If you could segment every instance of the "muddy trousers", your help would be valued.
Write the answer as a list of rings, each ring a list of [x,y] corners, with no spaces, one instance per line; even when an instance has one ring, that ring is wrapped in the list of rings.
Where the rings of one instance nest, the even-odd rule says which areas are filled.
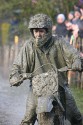
[[[30,86],[28,93],[28,95],[26,105],[26,110],[24,118],[21,123],[20,125],[34,125],[34,124],[36,120],[36,98],[33,94],[32,89]]]
[[[71,123],[71,125],[82,125],[82,118],[81,114],[78,109],[77,107],[74,99],[68,86],[66,86],[66,112],[67,118]],[[33,94],[32,89],[31,89],[28,96],[26,108],[26,112],[23,121],[22,119],[21,125],[34,125],[36,118],[36,99]]]
[[[54,125],[54,119],[53,114],[49,113],[42,113],[38,114],[37,118],[38,116],[38,125]]]
[[[38,125],[64,125],[64,117],[60,111],[60,113],[61,113],[59,117],[58,116],[57,114],[59,114],[57,111],[55,115],[55,113],[53,109],[50,113],[48,113],[50,112],[37,114],[38,116],[37,115],[38,119]],[[57,108],[58,108],[58,107],[57,106]]]

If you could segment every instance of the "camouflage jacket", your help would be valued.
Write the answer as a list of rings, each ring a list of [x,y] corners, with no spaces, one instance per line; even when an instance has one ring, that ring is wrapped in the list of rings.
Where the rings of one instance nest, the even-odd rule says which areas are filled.
[[[25,73],[30,73],[34,72],[33,75],[33,76],[49,71],[47,70],[54,68],[50,65],[45,65],[44,64],[50,63],[52,64],[59,69],[63,67],[68,66],[68,68],[71,68],[73,63],[76,61],[80,61],[80,57],[79,54],[76,49],[75,49],[70,45],[69,44],[64,38],[52,37],[49,41],[49,43],[45,46],[41,48],[39,48],[35,47],[34,43],[34,39],[32,38],[24,44],[24,45],[21,49],[17,57],[14,62],[10,72],[10,83],[13,84],[15,83],[13,82],[17,82],[17,85],[19,80],[20,80],[20,75],[22,78],[22,74]],[[65,81],[67,82],[67,74],[65,71],[63,74],[62,72],[63,81],[60,83],[62,86]],[[40,68],[38,67],[42,66],[43,65],[44,65],[44,66]]]

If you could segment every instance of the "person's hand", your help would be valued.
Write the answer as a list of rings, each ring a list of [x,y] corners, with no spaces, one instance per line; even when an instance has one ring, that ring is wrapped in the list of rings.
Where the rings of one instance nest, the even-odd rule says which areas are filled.
[[[75,31],[79,31],[79,28],[77,24],[72,24],[72,30]]]
[[[67,30],[71,30],[72,28],[72,23],[68,22],[65,23]]]
[[[52,31],[55,31],[56,30],[56,26],[55,25],[52,27]]]
[[[72,65],[72,70],[79,70],[80,72],[81,68],[81,61],[80,60],[78,61],[79,60],[75,61]]]
[[[16,76],[14,76],[10,79],[10,83],[11,87],[14,86],[18,87],[19,86],[23,83],[23,79],[22,75],[18,76],[17,74]]]

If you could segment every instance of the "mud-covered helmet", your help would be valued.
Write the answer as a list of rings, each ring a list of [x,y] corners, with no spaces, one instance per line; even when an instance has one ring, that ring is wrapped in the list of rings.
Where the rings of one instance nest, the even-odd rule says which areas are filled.
[[[46,28],[51,30],[52,28],[52,21],[47,15],[43,14],[36,14],[35,16],[31,17],[29,24],[29,29],[40,28]]]
[[[39,38],[39,39],[34,38],[36,45],[36,46],[41,47],[52,37],[52,21],[47,15],[43,14],[36,14],[35,16],[31,17],[29,24],[29,28],[31,32],[33,37],[34,37],[33,30],[34,29],[40,28],[38,29],[42,28],[46,29],[46,33],[43,38]]]

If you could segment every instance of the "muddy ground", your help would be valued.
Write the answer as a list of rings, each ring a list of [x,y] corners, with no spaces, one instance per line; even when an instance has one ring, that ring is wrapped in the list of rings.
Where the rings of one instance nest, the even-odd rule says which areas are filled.
[[[2,74],[1,72],[0,75],[0,125],[19,125],[24,115],[26,106],[26,100],[28,92],[28,87],[29,81],[25,83],[19,87],[18,88],[14,87],[10,87],[9,81],[8,78],[3,75]]]

